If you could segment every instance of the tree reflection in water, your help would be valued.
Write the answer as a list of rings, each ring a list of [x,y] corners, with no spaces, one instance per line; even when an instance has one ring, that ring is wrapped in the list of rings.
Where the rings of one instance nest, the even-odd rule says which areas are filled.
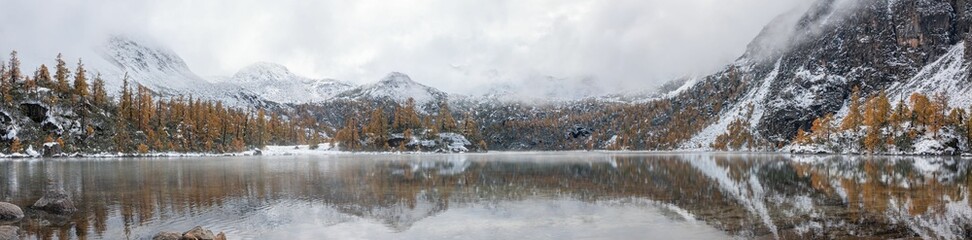
[[[531,202],[538,199],[570,199],[608,208],[620,204],[644,203],[674,212],[671,216],[701,222],[733,235],[756,237],[803,238],[832,238],[853,236],[966,238],[972,234],[972,215],[967,160],[957,158],[807,156],[762,154],[547,153],[543,154],[393,155],[349,155],[322,157],[213,158],[196,159],[54,160],[0,161],[0,173],[5,182],[0,185],[0,200],[27,207],[40,197],[46,185],[60,185],[70,192],[80,211],[68,217],[53,216],[29,209],[27,218],[18,224],[31,238],[109,238],[115,236],[141,238],[162,230],[186,229],[201,223],[215,229],[245,235],[249,223],[238,219],[262,217],[258,222],[265,228],[293,224],[266,214],[276,203],[295,202],[294,206],[321,205],[337,212],[325,224],[335,224],[359,218],[380,222],[393,232],[405,232],[419,222],[459,207],[488,206],[503,202]]]

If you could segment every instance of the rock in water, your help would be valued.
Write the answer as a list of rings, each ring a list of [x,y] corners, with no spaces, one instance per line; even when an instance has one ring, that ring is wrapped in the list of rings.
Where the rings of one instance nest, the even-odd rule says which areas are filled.
[[[20,239],[19,234],[19,227],[11,226],[0,226],[0,240],[16,240]]]
[[[219,232],[221,233],[218,233],[215,239],[216,240],[227,240],[227,239],[224,233],[223,232]]]
[[[180,240],[181,236],[179,233],[175,232],[159,232],[159,233],[155,235],[152,239],[153,240]]]
[[[216,236],[211,232],[213,231],[207,230],[205,229],[200,226],[197,226],[192,229],[184,233],[182,237],[183,240],[212,240],[216,239]]]
[[[42,210],[50,213],[59,214],[68,214],[72,213],[77,210],[73,202],[65,191],[57,188],[53,188],[48,190],[43,197],[35,202],[32,207],[36,209]]]
[[[4,202],[0,202],[0,221],[17,221],[23,218],[24,214],[22,210],[19,206],[9,203]]]

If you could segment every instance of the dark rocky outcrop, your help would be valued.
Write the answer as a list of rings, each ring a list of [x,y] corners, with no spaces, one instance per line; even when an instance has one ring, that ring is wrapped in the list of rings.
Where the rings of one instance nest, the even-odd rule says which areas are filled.
[[[61,145],[54,143],[49,143],[44,145],[42,151],[42,155],[45,157],[53,157],[61,155],[63,152]]]
[[[48,108],[43,105],[36,103],[22,103],[20,106],[20,110],[22,114],[37,123],[40,123],[47,119]]]
[[[4,202],[0,202],[0,222],[14,221],[18,221],[24,217],[24,213],[20,207],[16,205],[10,203]]]
[[[64,190],[57,188],[51,188],[46,191],[43,197],[36,201],[32,206],[32,208],[55,214],[71,214],[77,210],[73,202]]]

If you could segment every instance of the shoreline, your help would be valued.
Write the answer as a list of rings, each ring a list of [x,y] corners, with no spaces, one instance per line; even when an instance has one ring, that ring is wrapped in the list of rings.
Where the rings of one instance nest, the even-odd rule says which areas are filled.
[[[363,151],[352,152],[336,150],[327,146],[312,150],[306,145],[292,145],[288,146],[268,146],[262,150],[253,150],[229,153],[196,153],[162,152],[139,154],[113,153],[79,153],[63,154],[52,157],[46,157],[39,154],[32,155],[26,154],[0,154],[0,160],[39,159],[81,159],[85,158],[96,159],[150,158],[183,158],[206,157],[241,157],[264,156],[312,156],[316,155],[325,156],[348,155],[439,155],[462,154],[476,155],[481,154],[511,155],[520,154],[580,153],[621,154],[708,154],[731,155],[777,155],[826,157],[831,156],[860,157],[937,157],[972,158],[972,153],[965,153],[957,155],[912,154],[892,153],[859,154],[849,153],[812,153],[761,151],[706,151],[698,149],[670,150],[659,151],[651,150],[568,150],[538,151],[531,150],[525,151],[500,151],[478,152],[403,152]]]

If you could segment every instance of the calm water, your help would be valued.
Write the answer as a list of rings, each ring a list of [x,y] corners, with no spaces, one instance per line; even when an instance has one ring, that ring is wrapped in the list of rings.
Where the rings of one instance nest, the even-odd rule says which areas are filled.
[[[70,192],[80,211],[68,217],[56,217],[28,209],[27,218],[17,224],[33,238],[146,239],[160,231],[183,231],[197,225],[226,233],[232,239],[429,239],[623,239],[824,238],[856,236],[958,238],[972,237],[972,208],[968,197],[972,193],[969,160],[954,158],[806,157],[781,155],[680,154],[539,153],[519,154],[306,156],[176,159],[0,160],[0,200],[27,207],[39,198],[47,185],[58,185]]]

